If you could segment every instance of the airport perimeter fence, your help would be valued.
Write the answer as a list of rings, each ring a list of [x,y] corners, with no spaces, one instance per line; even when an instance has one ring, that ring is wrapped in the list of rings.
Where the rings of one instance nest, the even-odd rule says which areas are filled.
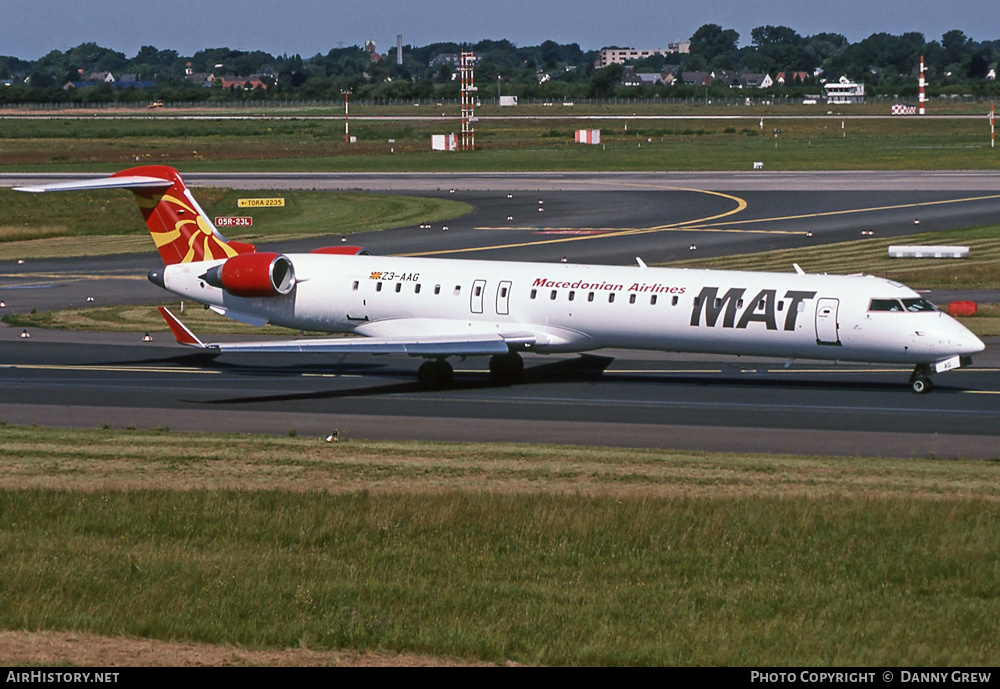
[[[499,106],[505,109],[516,110],[518,106],[568,107],[581,106],[614,106],[631,105],[638,106],[737,107],[771,105],[798,105],[814,99],[809,105],[848,107],[853,104],[826,104],[822,98],[784,97],[770,97],[757,95],[752,97],[726,98],[707,97],[671,98],[652,97],[644,98],[586,98],[563,101],[539,98],[519,98],[516,106]],[[164,101],[162,109],[195,109],[270,110],[312,108],[330,108],[343,110],[344,99],[306,99],[300,100],[248,100]],[[39,102],[1,105],[1,109],[28,111],[116,110],[153,111],[147,102]],[[359,99],[350,101],[350,107],[449,107],[460,108],[460,99]],[[997,95],[957,94],[943,94],[928,98],[929,107],[935,104],[997,104],[1000,100]],[[915,104],[917,98],[896,96],[866,96],[864,105]],[[499,98],[480,98],[475,106],[498,107]]]

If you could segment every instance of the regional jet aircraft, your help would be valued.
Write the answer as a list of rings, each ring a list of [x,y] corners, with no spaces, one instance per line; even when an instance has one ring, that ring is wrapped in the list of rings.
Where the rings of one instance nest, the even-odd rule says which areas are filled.
[[[915,365],[909,383],[917,394],[931,390],[931,374],[966,366],[985,345],[962,325],[902,284],[868,276],[844,276],[780,273],[648,268],[640,259],[631,267],[374,256],[359,247],[335,246],[300,255],[257,251],[253,245],[227,240],[213,224],[174,169],[163,166],[142,166],[118,172],[111,177],[20,188],[29,192],[125,188],[134,194],[165,265],[148,278],[169,292],[200,303],[225,316],[255,325],[270,323],[295,329],[362,336],[204,344],[164,307],[160,311],[179,343],[218,353],[235,352],[401,353],[427,359],[419,368],[418,379],[425,387],[445,387],[454,376],[448,357],[490,356],[490,371],[496,380],[514,380],[524,368],[520,352],[561,353],[616,348]]]

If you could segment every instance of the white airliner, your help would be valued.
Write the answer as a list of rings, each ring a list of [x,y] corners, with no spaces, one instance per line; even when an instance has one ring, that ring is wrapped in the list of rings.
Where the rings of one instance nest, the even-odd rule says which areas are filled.
[[[197,203],[176,170],[161,165],[127,169],[108,178],[20,188],[29,192],[122,188],[132,190],[166,266],[150,273],[149,279],[170,292],[201,303],[230,318],[257,325],[270,323],[295,329],[364,336],[204,344],[164,307],[160,310],[179,343],[217,352],[401,353],[427,358],[417,374],[422,385],[445,386],[453,379],[448,357],[490,355],[490,370],[497,380],[515,379],[524,367],[519,352],[560,353],[615,348],[915,365],[909,384],[918,394],[931,390],[930,374],[965,366],[985,345],[965,327],[902,284],[868,276],[842,276],[778,273],[649,268],[639,259],[635,267],[372,256],[360,247],[328,247],[305,254],[258,253],[254,246],[225,239]]]

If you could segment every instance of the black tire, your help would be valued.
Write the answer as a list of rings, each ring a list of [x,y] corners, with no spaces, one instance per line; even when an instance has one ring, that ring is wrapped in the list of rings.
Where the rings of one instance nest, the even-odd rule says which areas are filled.
[[[518,379],[523,371],[524,367],[524,363],[522,358],[517,352],[514,352],[503,355],[496,355],[492,356],[489,362],[489,366],[492,382],[499,384],[508,384]]]
[[[424,363],[419,367],[417,376],[419,385],[425,389],[439,389],[450,386],[453,382],[454,374],[452,366],[446,361],[442,360],[432,360]]]

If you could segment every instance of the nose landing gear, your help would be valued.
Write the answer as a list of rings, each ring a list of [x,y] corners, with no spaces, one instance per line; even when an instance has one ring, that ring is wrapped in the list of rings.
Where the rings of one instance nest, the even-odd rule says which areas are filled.
[[[930,377],[931,369],[929,365],[921,364],[916,366],[909,379],[909,383],[913,392],[919,394],[924,394],[930,392],[933,388],[933,383]]]

